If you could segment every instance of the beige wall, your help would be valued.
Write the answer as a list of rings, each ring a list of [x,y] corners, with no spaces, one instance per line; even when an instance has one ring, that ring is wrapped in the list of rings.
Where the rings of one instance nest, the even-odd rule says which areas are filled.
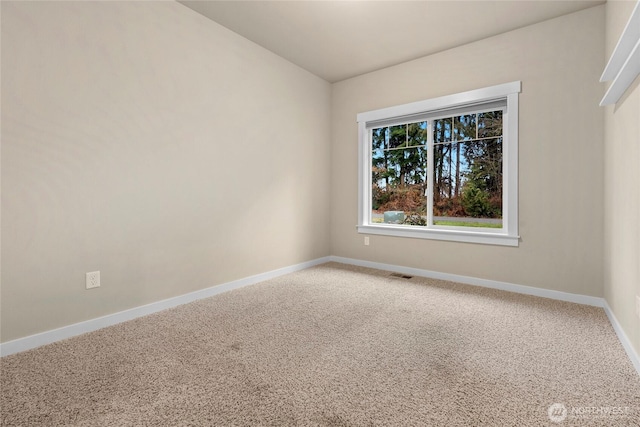
[[[605,297],[616,317],[638,354],[640,354],[640,321],[635,314],[634,302],[636,295],[640,295],[640,120],[640,78],[637,78],[632,86],[615,106],[608,106],[605,110],[604,171],[605,193],[605,234],[604,271]],[[606,58],[610,56],[632,12],[635,2],[609,0],[606,6]]]
[[[260,273],[329,255],[329,170],[330,88],[329,84],[175,2],[2,2],[2,239],[1,338],[3,342]],[[85,271],[101,270],[102,288],[84,290]]]
[[[501,281],[593,296],[602,296],[603,264],[603,164],[602,160],[603,114],[598,104],[604,89],[598,81],[604,64],[604,6],[599,6],[382,70],[334,84],[332,94],[332,224],[332,254],[340,256]],[[508,82],[521,79],[519,135],[520,223],[521,244],[516,248],[371,235],[370,246],[363,246],[363,235],[357,233],[357,136],[356,113]]]
[[[639,82],[616,106],[603,110],[597,105],[604,91],[598,77],[633,7],[633,2],[613,2],[600,6],[331,85],[174,2],[45,3],[2,2],[2,225],[1,342],[7,341],[330,254],[595,296],[605,296],[636,348],[640,351],[640,325],[634,316],[633,297],[640,292],[640,179],[638,175],[640,96]],[[513,81],[522,80],[520,103],[520,246],[516,248],[375,236],[367,248],[357,230],[357,112]],[[84,272],[101,270],[103,287],[84,291]]]

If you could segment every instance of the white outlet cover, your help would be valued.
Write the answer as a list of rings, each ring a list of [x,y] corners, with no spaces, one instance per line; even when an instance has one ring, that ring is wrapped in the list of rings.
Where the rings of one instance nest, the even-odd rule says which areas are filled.
[[[90,272],[86,273],[86,289],[91,289],[95,288],[100,287],[100,271],[93,271],[95,272]]]

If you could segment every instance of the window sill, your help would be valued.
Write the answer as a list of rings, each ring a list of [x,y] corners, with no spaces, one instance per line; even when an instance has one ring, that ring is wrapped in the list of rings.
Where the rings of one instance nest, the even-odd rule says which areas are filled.
[[[431,228],[427,229],[414,227],[390,225],[361,225],[357,227],[358,233],[369,234],[414,238],[460,242],[474,243],[517,247],[519,244],[519,236],[509,235],[505,233],[444,229]]]

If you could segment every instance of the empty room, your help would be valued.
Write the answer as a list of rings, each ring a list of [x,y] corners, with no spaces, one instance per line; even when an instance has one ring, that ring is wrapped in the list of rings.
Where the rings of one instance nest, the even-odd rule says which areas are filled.
[[[637,0],[503,1],[1,1],[1,123],[0,426],[640,426],[640,4]]]

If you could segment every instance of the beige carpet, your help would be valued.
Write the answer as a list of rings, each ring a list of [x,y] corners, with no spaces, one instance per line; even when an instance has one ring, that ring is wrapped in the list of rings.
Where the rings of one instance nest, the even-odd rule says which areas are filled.
[[[1,359],[1,425],[191,426],[301,425],[340,426],[494,426],[589,425],[640,426],[640,378],[629,361],[602,309],[422,278],[392,278],[385,272],[330,263],[20,354]],[[564,422],[552,424],[547,410],[554,403],[563,403],[567,411]]]

